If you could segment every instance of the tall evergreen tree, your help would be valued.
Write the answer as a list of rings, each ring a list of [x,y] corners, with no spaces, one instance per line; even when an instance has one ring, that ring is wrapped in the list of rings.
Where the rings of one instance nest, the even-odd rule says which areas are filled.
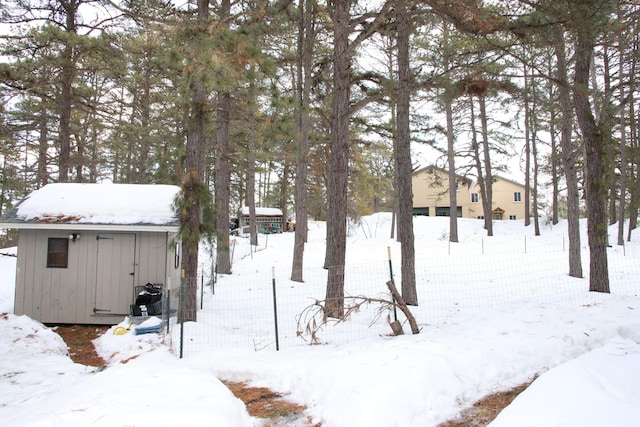
[[[351,62],[356,48],[377,29],[381,22],[386,21],[392,2],[385,3],[372,19],[362,18],[364,30],[360,31],[354,39],[350,39],[355,23],[351,23],[351,12],[352,0],[335,0],[329,4],[331,18],[333,22],[333,107],[331,125],[330,160],[329,183],[327,190],[328,196],[327,204],[328,208],[326,253],[325,266],[328,270],[326,295],[327,313],[329,317],[342,318],[344,314],[344,280],[346,245],[347,198],[349,146],[349,125],[351,114],[350,100],[351,80]]]
[[[230,216],[229,212],[230,186],[230,132],[229,127],[231,107],[231,88],[228,82],[220,87],[217,94],[216,119],[215,169],[214,182],[215,188],[214,207],[216,218],[215,224],[216,232],[216,272],[223,274],[231,274],[231,265],[229,245],[229,228]],[[224,31],[229,31],[231,14],[231,2],[227,0],[222,0],[218,13],[220,24]]]
[[[15,1],[5,7],[3,18],[6,24],[12,24],[17,31],[14,37],[5,39],[4,53],[14,57],[14,64],[3,64],[2,78],[23,92],[46,97],[50,118],[41,117],[39,132],[45,132],[44,119],[49,123],[46,127],[47,137],[54,140],[57,153],[57,181],[66,182],[73,178],[73,169],[77,170],[74,179],[82,182],[86,157],[83,152],[83,130],[72,121],[79,116],[71,112],[82,111],[87,105],[86,99],[82,99],[81,94],[93,90],[88,84],[92,80],[90,68],[82,69],[82,62],[86,66],[92,62],[91,57],[109,58],[107,40],[100,36],[105,30],[106,24],[110,19],[108,12],[95,0],[67,0],[61,1],[34,0],[30,1]],[[27,63],[33,69],[47,70],[47,78],[34,85],[33,75],[24,67]],[[100,8],[100,18],[94,18],[92,14],[82,15],[79,8]],[[37,54],[38,61],[25,61],[26,57],[22,55],[25,48],[34,50]],[[99,107],[90,103],[90,109]],[[94,121],[95,125],[100,126],[99,121]],[[41,140],[44,144],[44,135]]]
[[[309,153],[310,115],[311,78],[313,59],[313,50],[316,31],[316,9],[314,0],[299,1],[297,49],[296,54],[296,96],[298,103],[296,110],[297,126],[298,130],[297,135],[298,142],[297,149],[295,195],[295,226],[294,249],[292,267],[291,280],[301,282],[303,281],[303,271],[304,247],[307,240],[308,228],[307,180],[308,170],[307,158]]]
[[[447,78],[443,92],[445,108],[447,147],[446,151],[447,155],[447,165],[449,181],[449,197],[450,201],[449,210],[449,241],[456,243],[459,241],[458,236],[457,207],[458,203],[457,198],[457,182],[455,156],[456,156],[455,143],[455,137],[453,111],[453,104],[456,91],[451,83],[451,79]],[[443,72],[446,76],[450,73],[452,64],[450,58],[452,54],[450,47],[449,36],[450,30],[447,22],[443,22],[443,31],[442,35],[443,41]]]
[[[181,226],[183,238],[182,256],[183,280],[183,298],[181,320],[186,321],[195,321],[197,317],[197,287],[199,246],[203,224],[202,212],[207,206],[209,190],[203,183],[205,154],[207,141],[207,126],[209,110],[209,95],[206,84],[208,70],[199,63],[193,55],[187,66],[186,73],[191,100],[189,108],[189,120],[187,125],[186,168],[182,184],[182,207]],[[197,0],[196,17],[193,32],[197,49],[198,43],[206,43],[208,37],[209,15],[209,0]]]
[[[398,205],[397,219],[398,225],[398,234],[401,246],[401,280],[402,297],[407,305],[418,305],[415,274],[415,257],[413,221],[412,165],[411,161],[410,114],[411,73],[409,51],[411,22],[409,10],[403,1],[395,5],[395,16],[397,28],[398,73],[397,124],[395,158]]]
[[[609,293],[609,283],[607,253],[608,240],[606,204],[607,198],[607,177],[610,173],[606,166],[608,150],[607,146],[610,136],[610,117],[606,114],[601,115],[598,122],[595,118],[591,101],[589,97],[590,69],[597,38],[602,32],[608,18],[609,1],[594,1],[577,0],[571,3],[571,13],[575,20],[570,26],[576,37],[575,46],[575,60],[573,94],[573,99],[576,116],[582,135],[585,152],[586,167],[585,184],[587,198],[588,234],[590,253],[590,291]]]

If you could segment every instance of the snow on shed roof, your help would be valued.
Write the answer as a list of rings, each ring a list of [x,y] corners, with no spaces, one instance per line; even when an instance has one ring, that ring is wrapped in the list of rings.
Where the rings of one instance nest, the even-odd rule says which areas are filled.
[[[255,208],[256,212],[256,216],[282,216],[283,214],[282,210],[278,208],[271,208],[257,207]],[[241,213],[242,215],[247,216],[249,215],[249,207],[244,207],[242,208]]]
[[[62,224],[153,225],[178,225],[179,221],[172,207],[173,202],[180,190],[179,186],[168,185],[114,184],[63,183],[47,184],[30,194],[3,217],[3,222],[18,223]]]

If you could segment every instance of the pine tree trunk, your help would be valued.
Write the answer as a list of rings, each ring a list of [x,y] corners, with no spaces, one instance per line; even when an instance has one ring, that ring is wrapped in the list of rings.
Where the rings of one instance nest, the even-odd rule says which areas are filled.
[[[138,155],[137,179],[136,180],[137,183],[148,183],[149,179],[147,169],[147,163],[149,155],[150,145],[150,132],[149,134],[151,119],[150,102],[151,90],[148,73],[146,71],[144,78],[144,84],[142,90],[141,102],[139,107],[141,110],[141,127],[143,132],[140,136],[140,147]]]
[[[627,191],[627,164],[626,129],[623,122],[622,124],[620,146],[620,201],[618,223],[617,245],[624,246],[624,223],[626,206],[625,206]],[[622,107],[621,114],[621,121],[624,122],[626,109]]]
[[[38,188],[45,186],[49,182],[48,167],[48,159],[47,155],[49,134],[48,129],[48,115],[45,108],[42,108],[38,119],[39,123],[39,139],[38,148],[37,171],[37,184]],[[42,99],[43,103],[44,99]]]
[[[484,96],[481,96],[479,101],[480,109],[480,117],[482,128],[483,156],[484,179],[486,199],[483,204],[485,211],[485,224],[487,228],[487,236],[493,236],[493,177],[490,156],[489,138],[488,129],[488,118],[486,112],[486,100]]]
[[[344,314],[344,277],[346,249],[347,191],[348,182],[349,130],[350,113],[349,109],[350,89],[350,73],[351,55],[349,47],[349,26],[351,1],[345,0],[335,0],[333,8],[334,47],[333,56],[334,78],[333,108],[330,147],[330,160],[329,185],[327,190],[328,196],[327,238],[326,247],[327,254],[326,261],[328,272],[326,295],[327,315],[334,318],[342,318]]]
[[[216,142],[215,181],[215,197],[216,231],[217,250],[216,259],[216,271],[221,274],[231,274],[231,269],[229,242],[229,226],[230,218],[229,211],[230,189],[229,143],[229,121],[231,105],[231,98],[229,92],[221,92],[218,96],[217,123]]]
[[[248,98],[249,106],[248,130],[249,146],[249,150],[247,162],[247,180],[246,205],[249,210],[249,219],[250,245],[254,246],[258,246],[258,233],[256,220],[255,186],[256,164],[257,155],[256,150],[256,101],[255,96],[254,83],[250,82]]]
[[[449,87],[445,88],[445,109],[447,129],[447,157],[449,184],[450,212],[449,221],[449,241],[456,243],[459,241],[458,235],[457,206],[457,191],[455,159],[455,136],[454,131],[452,106],[453,102],[453,96]],[[444,47],[443,66],[445,73],[450,72],[449,49],[448,43],[449,41],[449,27],[446,21],[443,25],[443,43]]]
[[[540,233],[539,216],[537,198],[538,200],[538,176],[539,170],[537,156],[537,150],[536,135],[537,131],[534,127],[532,142],[533,171],[533,185],[532,192],[533,206],[534,228],[534,235],[539,237]]]
[[[528,67],[525,63],[524,68],[524,88],[525,94],[523,98],[525,115],[524,119],[525,133],[525,181],[524,206],[524,225],[529,226],[531,222],[531,209],[530,204],[531,196],[530,192],[531,174],[531,117],[530,102],[531,104],[529,85]]]
[[[534,229],[534,236],[540,236],[539,216],[538,205],[537,201],[538,197],[538,176],[539,172],[538,163],[537,136],[538,128],[536,107],[539,99],[536,95],[534,76],[529,81],[529,87],[534,86],[531,92],[527,91],[527,101],[524,102],[531,106],[527,108],[528,112],[526,122],[527,122],[528,136],[530,142],[531,154],[531,163],[532,184],[530,188],[529,183],[531,179],[527,178],[527,187],[530,191],[525,191],[525,214],[527,218],[532,210],[533,215]],[[530,205],[533,201],[533,206]]]
[[[492,209],[487,209],[487,202],[486,181],[483,170],[480,154],[480,148],[477,135],[475,112],[473,96],[469,96],[470,112],[471,135],[472,153],[474,165],[477,173],[477,178],[480,194],[482,201],[482,205],[484,220],[484,227],[488,233],[491,228],[487,223],[487,222],[491,223],[490,213]]]
[[[183,276],[181,286],[181,292],[180,321],[197,321],[197,285],[198,255],[199,251],[198,244],[193,245],[192,242],[187,242],[183,241],[182,250],[182,262]],[[201,219],[199,213],[200,204],[197,202],[187,208],[187,217],[182,219],[183,223],[182,226],[191,229],[200,226]],[[183,185],[183,191],[188,192],[193,183],[185,182]],[[196,178],[191,174],[186,174],[185,179],[190,180]]]
[[[457,190],[455,158],[455,145],[453,124],[452,101],[447,97],[445,106],[447,126],[447,134],[448,148],[447,153],[449,184],[450,210],[449,227],[449,241],[456,243],[459,241],[458,233],[457,208]]]
[[[186,162],[186,173],[183,180],[182,188],[184,198],[190,202],[185,206],[186,214],[182,218],[182,228],[189,230],[189,240],[183,240],[183,250],[182,263],[183,271],[181,321],[196,321],[197,315],[197,274],[200,232],[202,222],[201,209],[202,205],[199,195],[204,174],[204,155],[206,143],[206,123],[208,111],[208,98],[201,75],[190,74],[190,82],[189,87],[191,94],[190,116],[187,131]],[[202,35],[208,19],[208,0],[199,0],[198,5],[197,30],[198,34]]]
[[[485,100],[483,96],[479,96],[480,115],[482,143],[482,156],[480,150],[480,144],[477,137],[477,131],[475,128],[475,115],[473,105],[473,97],[470,95],[471,113],[472,135],[473,156],[478,178],[478,182],[482,199],[482,203],[484,219],[484,226],[487,231],[487,236],[493,236],[492,219],[492,177],[490,161],[490,155],[488,151],[488,131]]]
[[[410,79],[409,52],[409,37],[410,29],[408,15],[405,3],[396,4],[396,12],[398,27],[397,47],[398,53],[398,74],[399,84],[397,102],[397,125],[396,142],[397,146],[396,169],[398,187],[397,191],[398,201],[398,234],[401,246],[401,273],[402,281],[401,286],[403,300],[409,305],[418,305],[415,274],[415,256],[413,222],[412,173],[410,145]]]
[[[60,85],[59,100],[59,175],[58,182],[69,182],[69,171],[71,167],[71,114],[73,103],[73,97],[72,88],[76,70],[73,46],[71,44],[75,40],[76,32],[76,17],[78,4],[74,1],[70,2],[64,2],[62,6],[66,15],[65,32],[69,36],[62,53],[62,65]]]
[[[294,249],[292,264],[291,281],[303,282],[303,271],[304,249],[308,234],[307,179],[307,156],[309,152],[309,133],[310,123],[309,110],[311,86],[311,75],[314,34],[314,9],[312,0],[300,1],[299,10],[298,60],[297,67],[297,87],[299,104],[298,109],[298,134],[299,138],[296,164],[295,199],[296,203]]]
[[[629,191],[630,195],[629,206],[629,224],[627,234],[627,241],[631,241],[632,231],[637,228],[637,219],[640,206],[640,188],[638,172],[640,169],[640,157],[638,154],[640,151],[640,147],[638,141],[638,137],[636,121],[632,119],[631,121],[630,138],[630,155],[631,153],[629,176]],[[635,118],[635,110],[634,105],[632,102],[629,106],[630,110],[629,114],[631,118]]]
[[[630,120],[629,131],[629,147],[628,154],[629,160],[628,183],[628,189],[630,194],[629,207],[629,224],[627,234],[627,240],[631,242],[632,231],[637,228],[637,223],[638,213],[640,206],[640,184],[638,180],[638,175],[640,168],[640,151],[637,122],[634,102],[630,102],[629,107],[629,116]],[[635,93],[636,87],[637,65],[638,61],[634,58],[629,73],[629,93]],[[634,30],[637,35],[638,29],[638,21],[636,20],[634,24]],[[637,47],[637,42],[635,42],[633,47]]]
[[[216,272],[223,274],[231,274],[231,268],[229,241],[229,229],[230,217],[229,212],[230,190],[230,170],[229,159],[230,133],[229,128],[231,105],[231,97],[229,91],[220,91],[218,95],[217,115],[216,120],[217,125],[216,138],[215,174],[214,181],[215,188],[214,205],[216,220],[216,241],[217,245],[216,260]],[[230,13],[230,0],[222,0],[220,8],[220,20],[227,26]]]
[[[557,153],[560,151],[557,144],[556,131],[555,123],[557,118],[555,109],[553,107],[550,112],[549,123],[549,129],[551,149],[551,167],[552,201],[552,224],[555,225],[559,223],[559,185],[558,160]],[[553,93],[552,88],[549,93]]]
[[[559,28],[554,30],[554,48],[556,59],[557,78],[560,83],[558,87],[562,118],[560,141],[561,156],[567,190],[567,212],[569,255],[569,273],[570,277],[583,278],[583,273],[581,259],[581,244],[579,218],[579,202],[580,198],[576,165],[576,156],[572,141],[573,117],[573,109],[570,96],[564,39],[564,36]]]
[[[584,145],[586,166],[585,185],[587,198],[588,234],[590,253],[590,291],[610,293],[609,284],[607,254],[608,239],[607,226],[607,211],[606,207],[608,186],[606,177],[607,175],[605,167],[606,147],[603,130],[598,127],[592,112],[589,98],[588,83],[589,73],[594,44],[591,31],[587,29],[586,31],[579,31],[576,43],[575,56],[576,60],[574,78],[574,105],[577,119],[582,135]]]
[[[623,105],[620,111],[620,198],[617,244],[623,247],[624,243],[624,226],[625,212],[626,208],[625,204],[627,197],[627,171],[628,167],[627,150],[627,133],[626,118],[627,108]],[[622,81],[626,76],[624,64],[625,60],[625,52],[626,44],[623,37],[618,36],[619,62],[619,76]],[[624,101],[625,95],[625,89],[622,84],[620,87],[620,99]],[[618,15],[621,19],[620,10],[618,7]]]

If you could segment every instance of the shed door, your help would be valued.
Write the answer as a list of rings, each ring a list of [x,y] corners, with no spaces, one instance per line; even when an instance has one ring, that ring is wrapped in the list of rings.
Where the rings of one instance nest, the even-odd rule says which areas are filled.
[[[96,285],[94,315],[130,315],[130,306],[133,302],[135,274],[135,267],[136,235],[132,233],[114,233],[110,234],[106,233],[97,235],[97,252]]]

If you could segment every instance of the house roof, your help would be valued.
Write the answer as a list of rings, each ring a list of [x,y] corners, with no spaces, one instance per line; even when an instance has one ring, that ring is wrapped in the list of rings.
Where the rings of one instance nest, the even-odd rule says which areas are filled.
[[[448,174],[448,170],[438,167],[434,165],[429,165],[419,169],[413,172],[413,175],[417,175],[431,169],[432,170],[437,170],[445,174]],[[493,174],[492,176],[494,181],[499,180],[505,181],[510,183],[524,188],[524,185],[514,180],[506,178],[502,176]],[[471,179],[461,175],[455,174],[458,179],[463,180],[469,183],[472,188],[477,182]]]
[[[430,170],[434,170],[439,171],[444,174],[448,176],[448,170],[438,167],[434,165],[430,165],[423,167],[414,171],[412,175],[417,175],[427,171]],[[459,180],[463,182],[471,183],[473,181],[472,180],[464,176],[455,173],[455,177]]]
[[[514,180],[497,175],[493,175],[494,180],[500,180],[511,183],[511,184],[519,186],[523,188],[525,187],[525,185]]]
[[[177,231],[179,227],[179,220],[172,206],[181,187],[169,185],[118,184],[56,183],[47,185],[31,193],[13,208],[0,218],[0,228],[34,229],[117,230]]]

